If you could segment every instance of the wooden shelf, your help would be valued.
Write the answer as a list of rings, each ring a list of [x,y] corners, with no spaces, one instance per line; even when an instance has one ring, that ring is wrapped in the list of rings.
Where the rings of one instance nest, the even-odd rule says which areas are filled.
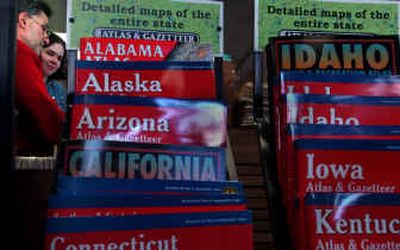
[[[255,127],[251,126],[245,126],[247,127],[229,128],[229,136],[238,180],[243,183],[247,199],[248,208],[253,211],[253,232],[254,250],[273,250],[274,243],[271,231],[271,223],[268,208],[268,202],[263,175],[257,131]]]

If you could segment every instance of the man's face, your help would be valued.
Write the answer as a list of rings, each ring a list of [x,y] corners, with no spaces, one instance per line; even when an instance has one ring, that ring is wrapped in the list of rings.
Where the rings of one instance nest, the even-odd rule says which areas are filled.
[[[43,12],[39,15],[29,16],[28,15],[25,17],[26,27],[26,39],[29,41],[26,41],[34,50],[39,51],[42,45],[48,43],[48,37],[47,30],[48,18]]]

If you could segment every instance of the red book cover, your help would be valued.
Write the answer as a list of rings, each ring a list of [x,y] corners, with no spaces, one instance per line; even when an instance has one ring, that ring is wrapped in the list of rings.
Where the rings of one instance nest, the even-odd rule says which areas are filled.
[[[286,71],[280,74],[280,88],[281,94],[291,93],[306,94],[333,95],[346,95],[369,96],[398,96],[400,93],[400,77],[392,75],[372,75],[354,74],[356,75],[331,74],[328,78],[325,74]],[[280,180],[285,197],[288,192],[292,192],[293,188],[288,186],[287,179],[293,182],[293,176],[288,176],[293,166],[289,166],[293,158],[291,151],[293,138],[288,138],[285,129],[284,121],[282,121],[282,129],[280,141],[279,170]],[[351,136],[355,138],[355,134],[351,135],[347,132],[345,137]],[[326,138],[328,132],[322,133],[322,137]],[[331,129],[334,126],[328,125],[327,130]],[[338,139],[338,133],[332,137]],[[363,135],[358,138],[363,138]]]
[[[269,80],[270,93],[272,97],[271,120],[274,125],[275,143],[278,166],[278,171],[283,168],[280,164],[283,160],[281,154],[284,149],[282,138],[282,131],[286,125],[282,121],[285,111],[283,105],[284,101],[280,95],[286,93],[286,89],[282,85],[282,78],[287,72],[303,74],[308,76],[307,74],[312,73],[326,79],[342,75],[349,76],[363,76],[367,75],[382,76],[396,74],[398,71],[398,63],[397,56],[399,40],[397,36],[382,36],[378,37],[370,36],[351,36],[317,35],[312,36],[277,37],[271,39],[270,46],[268,50],[269,60],[274,63],[270,65]],[[325,94],[332,92],[329,88],[316,89],[306,88],[302,87],[302,93],[317,93],[313,91],[319,91]],[[281,187],[283,180],[280,178]]]
[[[400,115],[400,103],[397,97],[359,96],[332,95],[294,94],[286,94],[286,112],[282,124],[328,125],[345,126],[369,126],[373,125],[384,126],[396,126],[400,125]],[[291,160],[287,160],[287,149],[287,145],[283,145],[280,156],[286,164],[281,164],[280,174],[284,198],[284,203],[290,211],[294,204],[293,202],[294,198],[293,185],[296,179],[295,166]],[[282,144],[287,143],[287,140],[283,137]],[[282,135],[286,134],[286,131],[281,131]]]
[[[310,193],[335,193],[339,195],[343,193],[399,193],[400,189],[399,177],[396,164],[400,148],[400,141],[396,140],[375,140],[367,139],[353,140],[349,139],[345,140],[337,139],[301,139],[295,141],[294,145],[296,153],[295,179],[290,186],[296,190],[296,195],[298,207],[293,216],[299,218],[300,224],[300,231],[306,227],[304,201],[305,197]]]
[[[77,61],[76,65],[74,93],[78,95],[85,94],[124,96],[153,97],[161,97],[195,99],[214,99],[217,95],[217,85],[213,67],[211,62],[93,62]]]
[[[297,180],[298,180],[297,190],[299,196],[303,197],[308,193],[317,193],[321,192],[328,193],[400,193],[400,172],[398,171],[397,160],[400,149],[400,141],[396,140],[387,141],[385,140],[363,140],[307,139],[295,140]]]
[[[396,194],[364,194],[354,193],[341,195],[335,194],[312,194],[307,197],[306,206],[307,225],[304,237],[308,240],[299,249],[305,250],[314,249],[387,249],[397,249],[400,245],[400,239],[399,235],[400,231],[400,211],[399,207],[400,201],[400,196]]]
[[[75,96],[72,106],[70,128],[70,139],[75,140],[104,140],[141,143],[183,145],[209,146],[216,147],[225,146],[227,125],[226,120],[226,106],[221,102],[217,101],[199,100],[201,101],[154,98],[156,99],[146,98],[121,97],[105,96]]]
[[[285,167],[284,171],[285,177],[285,198],[287,199],[287,203],[293,206],[295,197],[297,197],[297,190],[296,186],[298,182],[297,179],[300,178],[299,173],[299,162],[296,161],[296,155],[299,149],[294,149],[294,141],[302,139],[321,139],[318,141],[323,141],[331,139],[340,140],[338,139],[347,140],[352,139],[359,140],[362,145],[362,140],[400,140],[400,131],[397,126],[347,126],[325,125],[312,125],[290,124],[287,127],[286,135],[285,158]]]
[[[139,39],[106,38],[85,37],[80,39],[80,59],[90,61],[164,61],[175,47],[177,45],[177,41],[159,41]]]
[[[45,245],[48,250],[93,248],[114,249],[126,249],[139,250],[150,249],[177,250],[182,249],[201,250],[205,249],[212,250],[218,250],[222,249],[229,250],[252,250],[253,246],[251,217],[251,213],[246,211],[240,212],[219,212],[199,213],[131,216],[121,217],[99,217],[77,218],[51,218],[47,219]]]
[[[396,126],[400,125],[400,101],[397,97],[359,96],[332,95],[297,94],[285,94],[285,115],[281,117],[281,123],[286,125],[291,124],[342,126],[369,126],[373,125],[386,126]],[[280,177],[283,189],[289,189],[283,193],[291,192],[289,188],[285,186],[285,179],[294,176],[293,171],[293,167],[290,167],[290,160],[287,160],[288,155],[290,155],[290,138],[285,138],[286,134],[286,127],[282,127],[280,134],[281,138],[282,149],[279,154],[280,159],[285,159],[286,165],[280,164]]]

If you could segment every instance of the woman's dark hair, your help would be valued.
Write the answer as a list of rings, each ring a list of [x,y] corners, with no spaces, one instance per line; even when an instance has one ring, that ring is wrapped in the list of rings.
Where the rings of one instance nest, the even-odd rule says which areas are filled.
[[[61,44],[61,45],[63,48],[64,52],[59,69],[53,74],[50,77],[49,75],[49,79],[66,79],[67,72],[66,71],[66,52],[67,54],[66,48],[66,44],[62,38],[56,34],[52,32],[49,36],[49,43],[42,47],[45,48],[46,48],[56,43]]]

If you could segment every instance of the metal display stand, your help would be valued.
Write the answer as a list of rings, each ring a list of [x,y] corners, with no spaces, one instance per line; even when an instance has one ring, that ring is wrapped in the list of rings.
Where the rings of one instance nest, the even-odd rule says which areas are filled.
[[[274,120],[265,118],[263,112],[263,89],[264,77],[263,73],[264,65],[264,52],[254,52],[254,103],[254,115],[257,125],[257,130],[258,134],[262,165],[263,170],[270,215],[272,226],[272,232],[276,249],[289,250],[293,248],[291,240],[289,236],[289,229],[284,206],[282,205],[281,192],[278,183],[278,176],[276,166],[276,160],[274,156],[274,137],[272,126]],[[272,98],[271,88],[269,88],[269,104],[271,104]],[[267,122],[268,119],[271,122]]]

